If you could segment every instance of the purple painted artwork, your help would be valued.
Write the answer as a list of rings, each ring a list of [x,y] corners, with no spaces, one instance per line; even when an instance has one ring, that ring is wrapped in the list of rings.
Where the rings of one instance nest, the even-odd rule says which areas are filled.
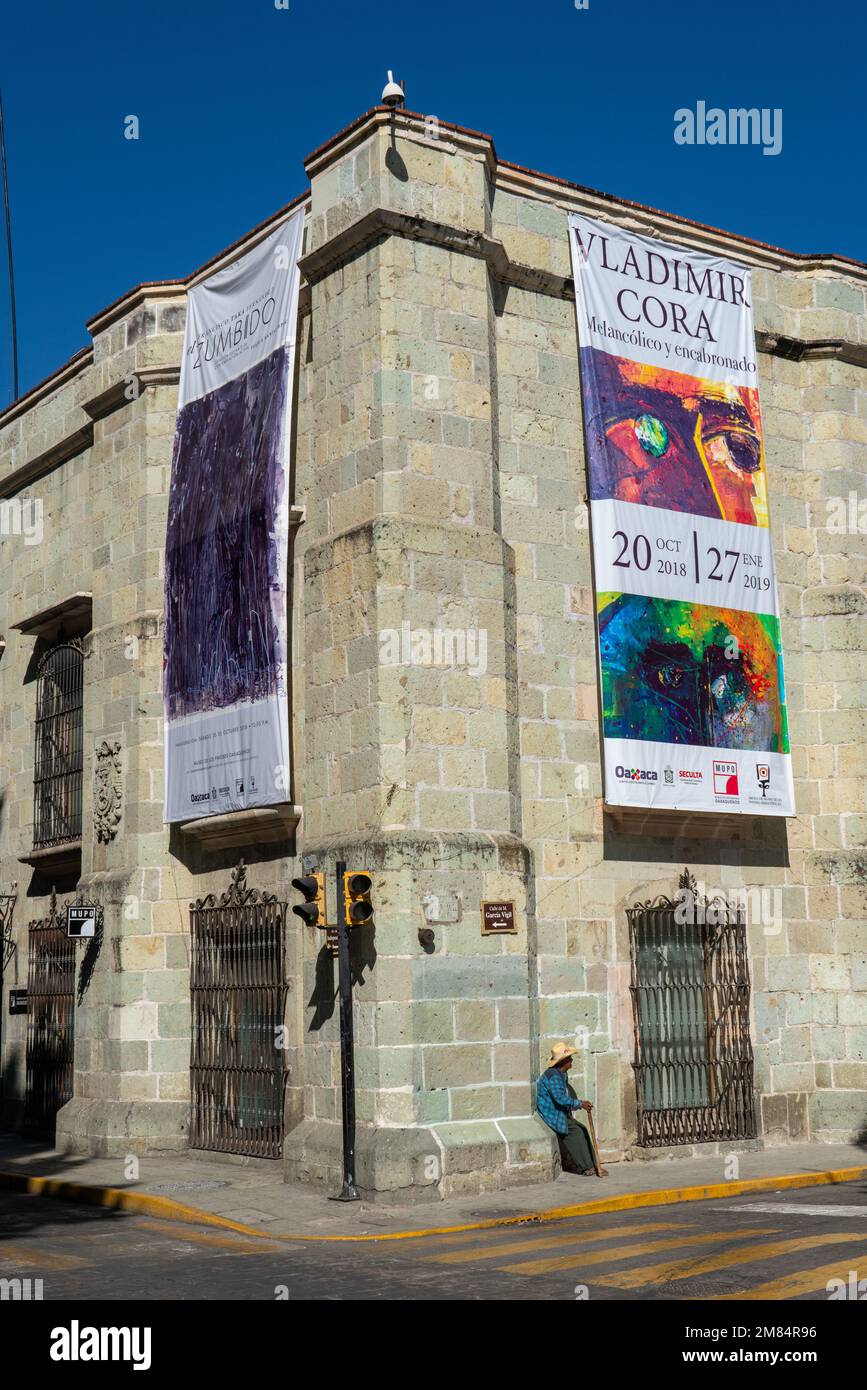
[[[166,713],[171,719],[272,696],[283,689],[285,654],[285,584],[278,535],[282,529],[287,394],[291,385],[289,348],[280,348],[234,381],[186,405],[179,415],[174,447],[166,547],[164,680]]]

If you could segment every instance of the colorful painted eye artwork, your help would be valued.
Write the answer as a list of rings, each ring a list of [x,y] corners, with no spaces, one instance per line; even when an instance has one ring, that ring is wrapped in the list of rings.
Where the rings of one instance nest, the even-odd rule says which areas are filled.
[[[763,527],[768,525],[767,495],[757,390],[731,386],[624,359],[593,349],[582,349],[582,377],[587,404],[587,435],[591,496],[595,499],[610,498]]]
[[[599,635],[603,688],[603,714],[605,738],[640,739],[667,743],[784,753],[789,751],[786,710],[780,689],[780,631],[776,617],[671,600],[609,593],[599,595]]]
[[[669,438],[668,432],[662,421],[651,415],[641,415],[634,421],[633,428],[637,439],[643,450],[655,458],[662,456],[668,448]]]

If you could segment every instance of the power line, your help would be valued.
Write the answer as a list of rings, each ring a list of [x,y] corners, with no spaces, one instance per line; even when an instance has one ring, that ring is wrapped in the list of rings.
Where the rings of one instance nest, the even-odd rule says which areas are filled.
[[[19,386],[17,328],[14,281],[12,240],[5,138],[5,129],[2,102],[2,92],[0,92],[0,161],[2,161],[2,172],[4,196],[10,298],[13,368],[13,402],[18,400]]]

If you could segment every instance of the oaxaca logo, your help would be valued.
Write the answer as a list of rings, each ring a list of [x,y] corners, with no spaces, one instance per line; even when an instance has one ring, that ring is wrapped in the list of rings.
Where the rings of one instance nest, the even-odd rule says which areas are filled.
[[[715,794],[719,796],[734,797],[739,796],[738,772],[736,763],[729,762],[713,761],[713,781]]]
[[[658,780],[658,774],[654,771],[635,768],[628,768],[618,765],[615,769],[615,775],[619,780],[657,782]]]

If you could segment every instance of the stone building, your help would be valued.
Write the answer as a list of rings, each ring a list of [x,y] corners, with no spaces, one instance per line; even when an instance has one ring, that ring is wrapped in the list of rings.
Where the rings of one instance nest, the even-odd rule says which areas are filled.
[[[186,290],[266,235],[285,209],[186,280],[142,284],[88,321],[89,345],[0,416],[2,769],[0,785],[0,907],[4,907],[3,1107],[7,1122],[47,1125],[66,1149],[115,1156],[216,1144],[232,1152],[281,1154],[287,1178],[336,1184],[340,1169],[340,1078],[334,963],[320,932],[284,912],[303,859],[332,873],[337,860],[372,871],[375,926],[354,936],[359,1180],[363,1188],[428,1197],[549,1177],[555,1160],[550,1136],[532,1112],[532,1082],[553,1038],[579,1038],[576,1090],[595,1099],[599,1143],[609,1159],[670,1153],[703,1142],[730,1148],[860,1136],[867,1116],[867,906],[864,882],[864,452],[867,441],[867,266],[833,255],[796,255],[501,161],[489,135],[377,107],[307,158],[306,222],[296,398],[291,595],[293,783],[284,806],[164,827],[161,681],[162,561]],[[737,816],[706,828],[681,815],[639,822],[603,810],[586,488],[567,215],[573,209],[752,267],[773,534],[780,591],[798,816],[790,821]],[[748,1008],[740,980],[741,1050],[754,1064],[755,1123],[709,1131],[675,1121],[649,1142],[637,1119],[633,904],[673,893],[685,865],[709,894],[763,889],[780,910],[747,914]],[[191,1114],[191,904],[226,892],[241,857],[230,907],[252,889],[275,897],[285,1048],[257,1065],[285,1077],[285,1111],[278,1118],[237,1084],[216,1131],[202,1077]],[[58,921],[72,899],[102,908],[94,940],[68,943]],[[482,902],[513,903],[515,932],[482,934]],[[226,1030],[243,1031],[244,991],[226,976]],[[671,1109],[701,1102],[669,1080]]]

